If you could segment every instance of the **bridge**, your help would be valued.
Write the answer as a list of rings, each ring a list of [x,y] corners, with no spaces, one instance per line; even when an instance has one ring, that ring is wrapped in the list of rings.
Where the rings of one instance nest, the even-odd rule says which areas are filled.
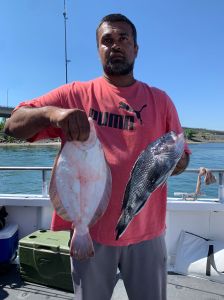
[[[15,107],[8,107],[0,106],[0,117],[6,118],[10,117],[11,114],[14,108]]]

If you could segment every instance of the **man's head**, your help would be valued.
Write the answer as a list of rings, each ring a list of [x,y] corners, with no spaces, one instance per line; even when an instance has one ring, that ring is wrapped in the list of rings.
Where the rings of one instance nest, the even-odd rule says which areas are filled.
[[[96,31],[97,45],[104,71],[108,75],[126,75],[132,73],[135,59],[137,55],[138,50],[137,39],[137,34],[136,29],[132,22],[126,17],[120,14],[111,14],[104,17],[101,21]]]

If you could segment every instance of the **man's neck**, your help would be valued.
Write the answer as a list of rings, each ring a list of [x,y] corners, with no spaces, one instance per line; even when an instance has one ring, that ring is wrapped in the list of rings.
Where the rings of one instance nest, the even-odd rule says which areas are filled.
[[[127,75],[111,76],[110,74],[108,77],[108,75],[104,73],[104,78],[111,84],[118,87],[126,87],[130,86],[136,82],[136,80],[134,78],[132,73]]]

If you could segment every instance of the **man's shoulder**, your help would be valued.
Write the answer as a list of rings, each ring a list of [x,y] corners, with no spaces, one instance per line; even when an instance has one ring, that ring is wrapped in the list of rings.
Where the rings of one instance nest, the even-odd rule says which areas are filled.
[[[145,82],[139,81],[138,81],[140,85],[143,85],[141,86],[147,89],[155,96],[159,96],[163,98],[168,98],[168,96],[166,92],[160,88],[153,86]]]
[[[86,87],[96,84],[100,84],[102,81],[102,77],[98,77],[90,80],[82,81],[80,81],[76,80],[70,83],[69,85],[71,86],[75,85],[76,86],[81,86]]]
[[[85,81],[80,81],[76,80],[71,82],[72,83],[67,84],[66,87],[68,90],[77,91],[77,92],[81,91],[85,91],[94,86],[99,86],[102,82],[102,78],[100,77]]]

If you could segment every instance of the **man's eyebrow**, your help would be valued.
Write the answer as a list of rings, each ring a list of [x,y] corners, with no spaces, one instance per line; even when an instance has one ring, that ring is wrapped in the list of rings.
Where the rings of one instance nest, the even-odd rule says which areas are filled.
[[[106,33],[102,35],[102,38],[105,38],[113,36],[113,34],[111,33]],[[125,32],[122,32],[118,34],[121,36],[129,36],[129,34]]]
[[[122,32],[121,31],[120,36],[128,36],[130,35],[126,32]]]
[[[106,33],[102,35],[102,39],[103,38],[107,37],[105,38],[110,37],[113,35],[109,33]]]

